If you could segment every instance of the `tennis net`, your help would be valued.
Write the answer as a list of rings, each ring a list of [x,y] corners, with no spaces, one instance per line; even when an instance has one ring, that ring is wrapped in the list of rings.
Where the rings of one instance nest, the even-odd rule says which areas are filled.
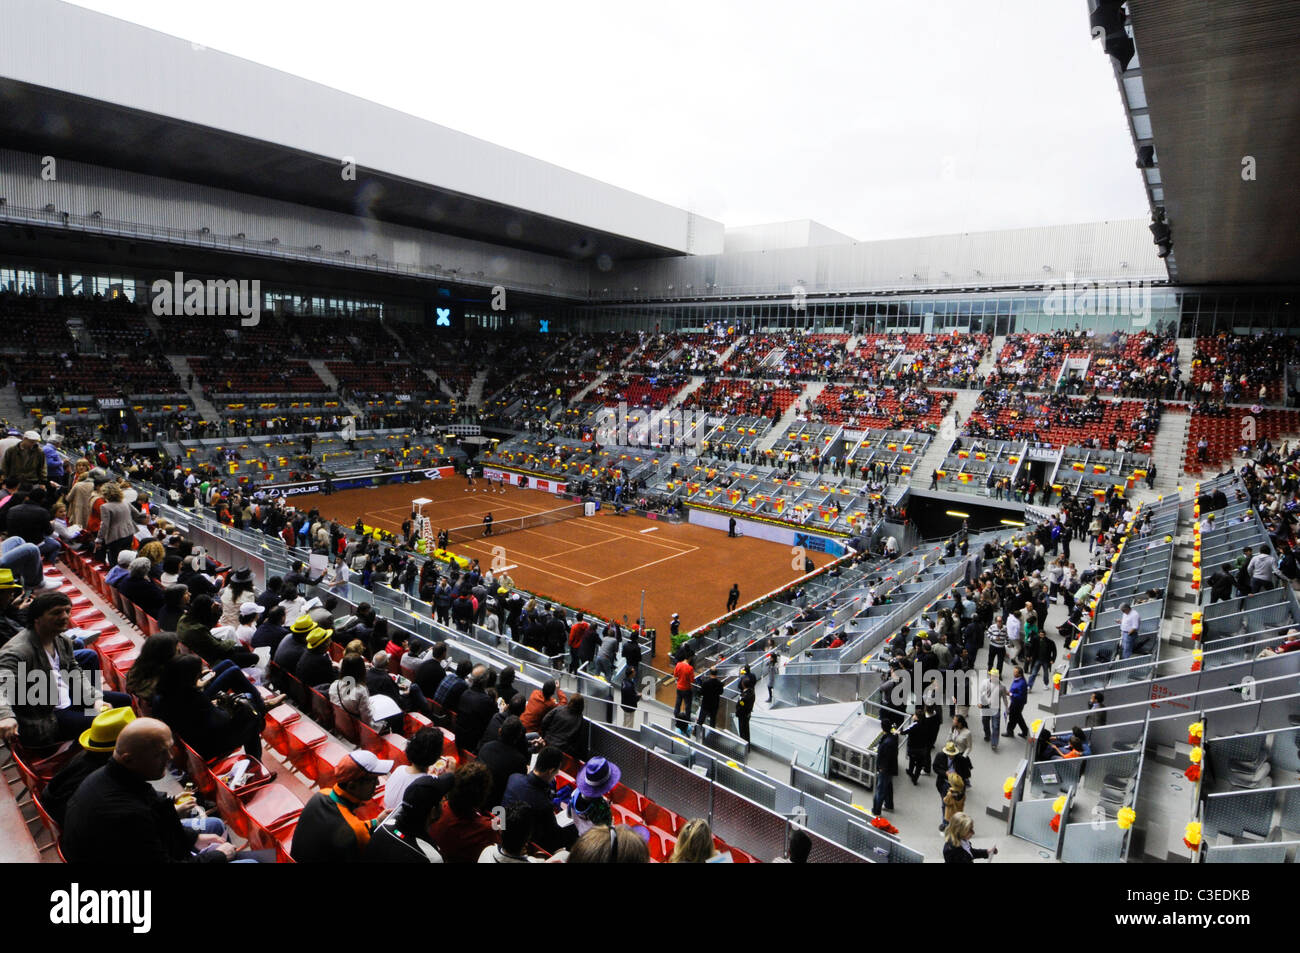
[[[584,505],[579,503],[520,517],[495,519],[492,524],[492,536],[549,525],[584,516]],[[474,524],[449,528],[447,532],[450,543],[484,538],[485,525],[481,522]]]

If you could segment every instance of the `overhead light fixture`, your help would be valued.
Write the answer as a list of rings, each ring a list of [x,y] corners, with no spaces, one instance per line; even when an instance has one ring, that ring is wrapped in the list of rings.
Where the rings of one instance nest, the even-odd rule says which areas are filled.
[[[965,519],[969,518],[969,513],[959,511],[947,510],[946,515],[958,518],[962,518]]]
[[[1022,528],[1026,525],[1021,521],[1008,520],[1004,519],[999,521],[1003,525]]]
[[[1171,228],[1165,220],[1165,214],[1163,209],[1159,209],[1155,218],[1149,228],[1152,234],[1154,243],[1156,244],[1158,257],[1165,258],[1172,252],[1172,235]]]
[[[1123,7],[1123,0],[1100,0],[1097,9],[1090,15],[1090,24],[1095,37],[1099,31],[1104,34],[1103,50],[1115,60],[1121,71],[1127,70],[1129,64],[1136,52],[1135,47],[1125,28],[1127,17]]]
[[[1140,169],[1149,169],[1155,167],[1154,150],[1154,146],[1148,145],[1138,147],[1136,166]]]

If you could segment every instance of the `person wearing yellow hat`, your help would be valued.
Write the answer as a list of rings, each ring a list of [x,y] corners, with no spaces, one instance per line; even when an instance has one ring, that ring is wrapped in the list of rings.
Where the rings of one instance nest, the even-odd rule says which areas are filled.
[[[81,750],[56,773],[41,795],[41,802],[47,811],[61,826],[64,822],[67,805],[85,778],[108,762],[113,753],[118,734],[137,717],[131,707],[116,707],[101,712],[94,719],[90,727],[82,733],[79,739]]]
[[[333,682],[337,676],[336,669],[328,653],[334,631],[317,626],[306,635],[306,650],[298,662],[295,674],[301,684],[308,687],[327,686]]]
[[[0,567],[0,645],[6,643],[22,629],[22,621],[14,607],[22,590],[22,584],[15,578],[11,569]]]
[[[306,640],[309,633],[317,627],[309,615],[304,614],[297,617],[290,626],[287,634],[280,641],[273,655],[272,681],[280,692],[288,692],[292,687],[292,683],[283,675],[295,675],[299,662],[307,650]]]

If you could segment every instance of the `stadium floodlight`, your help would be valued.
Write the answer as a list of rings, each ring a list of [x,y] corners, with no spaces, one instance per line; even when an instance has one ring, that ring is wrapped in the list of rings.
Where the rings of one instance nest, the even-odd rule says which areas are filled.
[[[1135,54],[1135,47],[1125,28],[1127,16],[1123,7],[1123,0],[1100,0],[1096,9],[1090,17],[1090,23],[1094,37],[1100,32],[1104,34],[1103,48],[1106,53],[1116,60],[1121,70],[1127,70],[1129,63]]]
[[[1148,145],[1138,147],[1137,154],[1137,160],[1136,164],[1138,169],[1149,169],[1155,167],[1154,146]]]
[[[1154,241],[1157,247],[1157,256],[1165,259],[1172,251],[1172,235],[1171,228],[1165,220],[1164,210],[1160,209],[1149,228],[1153,236]]]

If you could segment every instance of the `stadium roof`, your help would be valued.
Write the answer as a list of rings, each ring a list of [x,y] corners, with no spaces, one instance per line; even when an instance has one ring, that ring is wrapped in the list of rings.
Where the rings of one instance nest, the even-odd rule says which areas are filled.
[[[1172,232],[1172,275],[1180,284],[1251,283],[1286,284],[1300,282],[1300,243],[1295,224],[1300,207],[1300,88],[1295,65],[1300,62],[1300,5],[1293,0],[1130,0],[1128,5],[1137,57],[1121,75],[1125,103],[1133,122],[1136,145],[1154,145],[1156,167],[1146,171],[1153,207],[1165,207]],[[1243,179],[1245,157],[1254,158],[1254,180]]]
[[[0,34],[0,140],[13,148],[247,192],[570,259],[636,259],[722,251],[723,225],[476,138],[295,76],[121,20],[53,0],[9,0]],[[352,157],[358,169],[353,181],[343,179],[343,157]]]

